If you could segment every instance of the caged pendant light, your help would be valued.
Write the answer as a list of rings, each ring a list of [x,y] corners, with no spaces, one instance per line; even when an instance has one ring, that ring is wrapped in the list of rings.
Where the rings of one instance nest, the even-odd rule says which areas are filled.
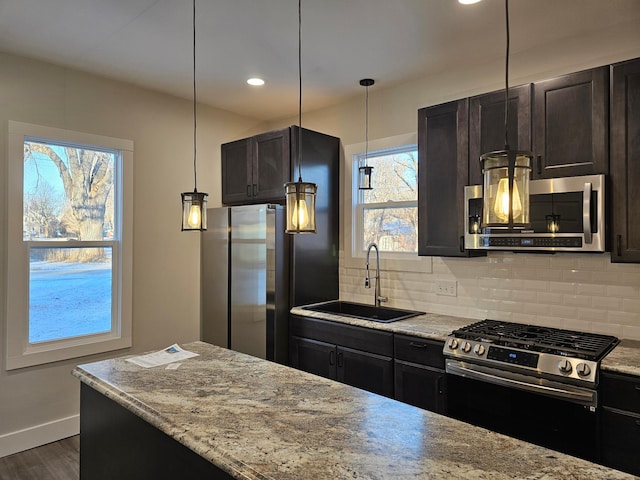
[[[193,0],[193,148],[194,188],[193,192],[185,192],[181,193],[182,207],[182,231],[205,231],[207,228],[206,205],[208,193],[197,192],[197,164],[196,135],[197,127],[196,76],[196,2]]]
[[[360,190],[369,190],[373,189],[372,182],[372,177],[373,167],[368,165],[368,140],[369,94],[369,87],[375,84],[374,79],[363,79],[359,81],[360,85],[365,87],[366,92],[365,97],[365,150],[364,165],[359,167],[358,184]]]
[[[312,233],[316,233],[315,209],[317,188],[316,184],[302,181],[301,165],[302,159],[302,85],[301,58],[301,0],[298,0],[298,56],[299,90],[299,103],[298,107],[299,119],[297,150],[298,172],[299,177],[297,182],[289,182],[285,184],[286,204],[287,219],[286,232],[290,234]]]
[[[506,32],[505,97],[504,127],[505,141],[504,150],[489,152],[480,157],[483,174],[483,209],[482,228],[504,230],[520,230],[530,226],[529,212],[529,178],[531,167],[532,154],[529,152],[509,149],[508,140],[508,94],[509,90],[508,77],[510,40],[508,0],[505,0]],[[476,220],[469,219],[471,229]]]

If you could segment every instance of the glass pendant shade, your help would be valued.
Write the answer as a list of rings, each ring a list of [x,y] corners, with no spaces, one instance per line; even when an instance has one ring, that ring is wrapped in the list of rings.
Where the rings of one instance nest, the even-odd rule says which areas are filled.
[[[313,183],[299,181],[297,182],[290,182],[285,184],[286,204],[287,219],[286,232],[295,234],[302,233],[316,233],[315,205],[316,201],[317,186]]]
[[[483,211],[482,228],[523,229],[530,226],[529,209],[529,180],[532,156],[526,152],[506,150],[483,154],[480,159],[482,163],[483,173]]]
[[[182,231],[205,231],[207,228],[207,221],[206,206],[208,194],[195,191],[181,193],[182,203]]]
[[[372,182],[372,175],[373,167],[367,165],[359,167],[358,185],[360,190],[369,190],[373,189]]]

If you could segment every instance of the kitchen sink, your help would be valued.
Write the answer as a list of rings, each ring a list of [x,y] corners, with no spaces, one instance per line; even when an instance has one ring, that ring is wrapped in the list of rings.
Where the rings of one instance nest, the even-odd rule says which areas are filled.
[[[388,323],[413,317],[424,314],[425,312],[416,311],[392,308],[345,301],[333,301],[326,303],[302,307],[303,309],[320,312],[352,317],[384,323]]]

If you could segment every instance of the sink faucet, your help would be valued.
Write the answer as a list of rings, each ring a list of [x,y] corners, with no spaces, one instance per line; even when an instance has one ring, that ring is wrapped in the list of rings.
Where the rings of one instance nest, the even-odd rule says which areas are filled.
[[[389,298],[381,296],[380,291],[380,264],[379,251],[378,247],[376,243],[370,243],[367,249],[366,258],[366,265],[365,288],[370,288],[370,270],[369,265],[370,253],[372,249],[375,249],[376,259],[375,289],[374,295],[374,306],[380,307],[382,302],[387,302]]]

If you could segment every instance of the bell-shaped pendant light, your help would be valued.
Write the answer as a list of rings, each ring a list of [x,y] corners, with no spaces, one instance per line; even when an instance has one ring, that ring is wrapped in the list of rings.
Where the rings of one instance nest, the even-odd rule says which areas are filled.
[[[196,73],[196,9],[195,0],[193,0],[193,141],[194,157],[193,161],[194,175],[194,188],[193,192],[185,192],[181,193],[182,209],[182,231],[205,231],[207,228],[207,223],[206,206],[208,194],[197,191],[197,157],[196,142],[197,138],[196,134],[197,128]]]
[[[359,190],[369,190],[373,189],[372,182],[372,177],[373,167],[368,165],[368,121],[369,113],[368,115],[369,97],[369,87],[375,84],[374,79],[363,79],[359,81],[360,85],[365,87],[365,148],[364,165],[359,166],[358,184]]]
[[[297,149],[298,173],[299,177],[297,182],[289,182],[285,184],[287,222],[286,227],[286,233],[294,234],[309,233],[316,233],[316,217],[315,219],[317,186],[313,183],[303,182],[301,170],[302,154],[302,84],[301,57],[301,0],[298,0],[298,62],[299,84],[299,120]]]
[[[509,23],[508,0],[505,0],[506,32],[505,101],[505,121],[504,125],[505,133],[505,146],[503,150],[486,153],[480,157],[483,174],[483,209],[482,228],[513,230],[526,228],[530,226],[529,207],[529,178],[531,167],[532,153],[524,151],[510,150],[508,143],[508,96],[509,90],[508,77],[510,40]]]

